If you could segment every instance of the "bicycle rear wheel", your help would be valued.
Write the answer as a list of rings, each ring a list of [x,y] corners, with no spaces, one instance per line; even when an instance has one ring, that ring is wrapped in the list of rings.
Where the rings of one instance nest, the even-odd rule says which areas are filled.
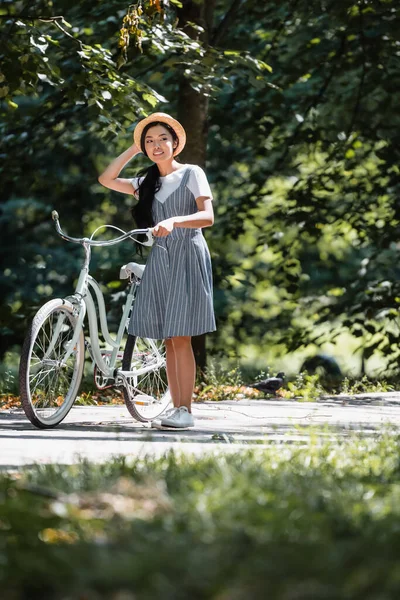
[[[139,374],[128,378],[129,386],[123,388],[125,403],[130,414],[138,421],[146,422],[154,419],[164,412],[170,403],[171,398],[168,386],[166,370],[166,357],[165,346],[162,341],[142,338],[138,338],[129,334],[125,346],[122,364],[123,371],[147,371],[143,374]]]
[[[19,374],[20,390],[22,405],[26,415],[33,425],[39,428],[51,428],[56,426],[65,418],[72,406],[77,395],[82,377],[84,362],[84,338],[82,329],[74,348],[67,355],[76,327],[77,320],[73,313],[73,305],[67,301],[60,299],[48,301],[35,316],[25,339],[21,354]]]

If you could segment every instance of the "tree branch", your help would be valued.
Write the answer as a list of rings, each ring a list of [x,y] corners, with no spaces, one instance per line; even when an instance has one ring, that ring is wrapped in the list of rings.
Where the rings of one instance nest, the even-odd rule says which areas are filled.
[[[64,33],[64,35],[65,35],[70,38],[74,41],[78,43],[78,45],[82,48],[83,45],[81,41],[77,38],[76,38],[68,32],[61,26],[57,20],[55,20],[54,23],[58,29]]]
[[[174,56],[173,52],[157,62],[153,63],[148,67],[144,68],[133,75],[133,78],[136,79],[148,73],[153,71],[166,62],[172,57]]]
[[[38,20],[46,22],[49,22],[59,20],[64,20],[64,17],[61,15],[52,17],[46,16],[39,16],[17,15],[0,15],[0,19],[15,20],[20,20],[22,21],[27,20],[31,21]]]
[[[221,21],[211,37],[210,45],[217,46],[234,20],[244,0],[233,0],[232,4]]]
[[[300,0],[294,0],[293,5],[288,9],[292,11],[282,20],[280,25],[277,29],[271,41],[269,48],[268,47],[265,56],[264,54],[263,60],[266,60],[269,55],[275,47],[278,40],[283,30],[285,29],[286,21],[292,18],[297,5]]]
[[[276,171],[283,164],[290,149],[303,126],[306,122],[306,118],[311,109],[318,105],[321,101],[335,74],[337,70],[337,65],[344,54],[347,30],[342,35],[340,48],[333,67],[331,71],[325,79],[317,94],[315,94],[304,112],[304,120],[298,124],[291,136],[287,141],[284,151],[274,165],[273,171]]]
[[[359,12],[360,37],[363,59],[362,70],[358,90],[356,101],[355,103],[351,120],[347,129],[346,135],[347,139],[351,133],[355,123],[359,109],[365,79],[366,71],[366,62],[365,39],[363,25],[363,18],[362,9]]]
[[[82,47],[82,42],[76,38],[67,31],[60,25],[59,21],[66,21],[62,15],[51,17],[37,16],[17,15],[13,16],[7,15],[0,15],[0,19],[4,19],[16,21],[18,20],[25,21],[33,21],[31,22],[37,21],[54,23],[59,30],[64,34],[76,42]]]

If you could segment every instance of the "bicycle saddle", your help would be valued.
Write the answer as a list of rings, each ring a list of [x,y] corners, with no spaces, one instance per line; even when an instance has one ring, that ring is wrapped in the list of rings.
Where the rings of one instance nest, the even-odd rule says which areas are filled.
[[[133,273],[138,279],[142,278],[145,267],[145,265],[142,265],[134,262],[130,262],[127,264],[122,266],[120,270],[120,276],[119,274],[120,279],[128,279]]]

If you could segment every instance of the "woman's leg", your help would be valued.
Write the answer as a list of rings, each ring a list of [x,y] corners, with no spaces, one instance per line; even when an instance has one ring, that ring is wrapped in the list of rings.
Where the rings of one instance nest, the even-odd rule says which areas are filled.
[[[185,406],[191,413],[191,402],[195,383],[196,367],[190,336],[181,336],[171,338],[175,357],[176,371],[176,380],[178,385],[180,406]]]
[[[179,385],[177,377],[176,360],[174,348],[171,337],[165,341],[166,351],[166,368],[169,388],[175,409],[180,406],[180,394]]]

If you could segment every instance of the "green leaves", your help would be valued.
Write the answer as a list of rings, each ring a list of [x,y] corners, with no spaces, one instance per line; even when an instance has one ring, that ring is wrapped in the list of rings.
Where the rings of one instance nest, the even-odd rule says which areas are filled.
[[[83,216],[93,222],[107,218],[121,225],[128,219],[131,199],[106,191],[97,184],[98,172],[130,143],[134,124],[140,117],[159,109],[174,113],[182,81],[209,98],[207,171],[215,192],[216,225],[205,232],[212,252],[215,277],[215,300],[220,329],[210,339],[209,349],[250,362],[284,359],[288,353],[313,343],[322,344],[341,332],[349,337],[353,325],[371,357],[395,357],[395,349],[386,332],[394,333],[399,304],[398,240],[400,231],[398,135],[400,120],[397,103],[398,21],[394,2],[374,3],[374,11],[360,12],[364,6],[349,0],[331,5],[329,12],[322,2],[283,2],[267,6],[255,0],[244,2],[232,20],[224,21],[232,2],[217,2],[212,29],[207,22],[183,29],[177,19],[184,4],[173,0],[161,12],[147,3],[136,21],[123,21],[130,7],[115,0],[103,3],[86,0],[72,4],[62,0],[56,13],[68,19],[41,21],[33,3],[25,20],[16,3],[7,3],[6,48],[0,74],[1,181],[9,193],[3,203],[23,198],[26,214],[36,199],[45,199],[46,207],[67,206],[70,229],[79,228]],[[23,245],[4,237],[2,253],[16,258],[11,270],[16,279],[4,278],[4,303],[17,301],[18,285],[31,262],[25,248],[41,256],[51,245],[44,210],[35,210]],[[33,269],[25,285],[25,296],[42,284],[43,272]],[[122,28],[130,35],[123,48],[117,45]],[[6,326],[15,327],[18,342],[23,328],[10,318]],[[212,40],[223,22],[226,30],[213,46]],[[107,257],[110,281],[114,280],[111,258]],[[75,255],[68,268],[68,277],[73,278]],[[6,211],[7,228],[16,216]],[[71,254],[64,248],[60,264]],[[127,173],[133,176],[137,168],[127,167]],[[349,363],[351,348],[344,362]]]
[[[33,47],[38,49],[42,54],[45,54],[47,49],[49,45],[46,41],[46,39],[42,36],[40,36],[35,40],[34,36],[30,35],[30,43]]]
[[[274,67],[263,88],[258,89],[260,72],[246,77],[238,71],[232,90],[224,87],[213,107],[210,124],[210,163],[216,182],[217,212],[216,221],[223,231],[211,233],[209,240],[220,267],[217,286],[222,286],[226,322],[219,349],[224,354],[228,345],[252,365],[257,355],[260,367],[266,356],[293,364],[288,356],[298,356],[315,341],[319,347],[340,334],[345,343],[329,349],[343,359],[344,368],[360,359],[352,357],[354,344],[348,330],[353,326],[364,346],[368,344],[372,364],[395,364],[396,346],[387,343],[387,331],[395,330],[393,309],[398,316],[399,278],[397,257],[400,228],[398,173],[393,174],[399,159],[392,123],[398,119],[398,111],[388,91],[394,74],[378,66],[394,64],[398,42],[398,27],[392,4],[374,3],[374,12],[363,12],[361,34],[359,13],[349,16],[354,2],[337,3],[329,12],[315,1],[307,7],[284,2],[267,16],[254,3],[247,4],[246,13],[226,40],[226,58],[238,58],[247,52]],[[297,272],[285,268],[285,261],[296,259],[300,266]],[[268,89],[269,84],[279,84],[279,90]],[[385,281],[392,283],[390,289],[380,286]]]
[[[153,95],[146,93],[144,94],[143,95],[143,100],[144,100],[149,103],[152,107],[155,107],[158,103],[158,102],[157,98]]]

